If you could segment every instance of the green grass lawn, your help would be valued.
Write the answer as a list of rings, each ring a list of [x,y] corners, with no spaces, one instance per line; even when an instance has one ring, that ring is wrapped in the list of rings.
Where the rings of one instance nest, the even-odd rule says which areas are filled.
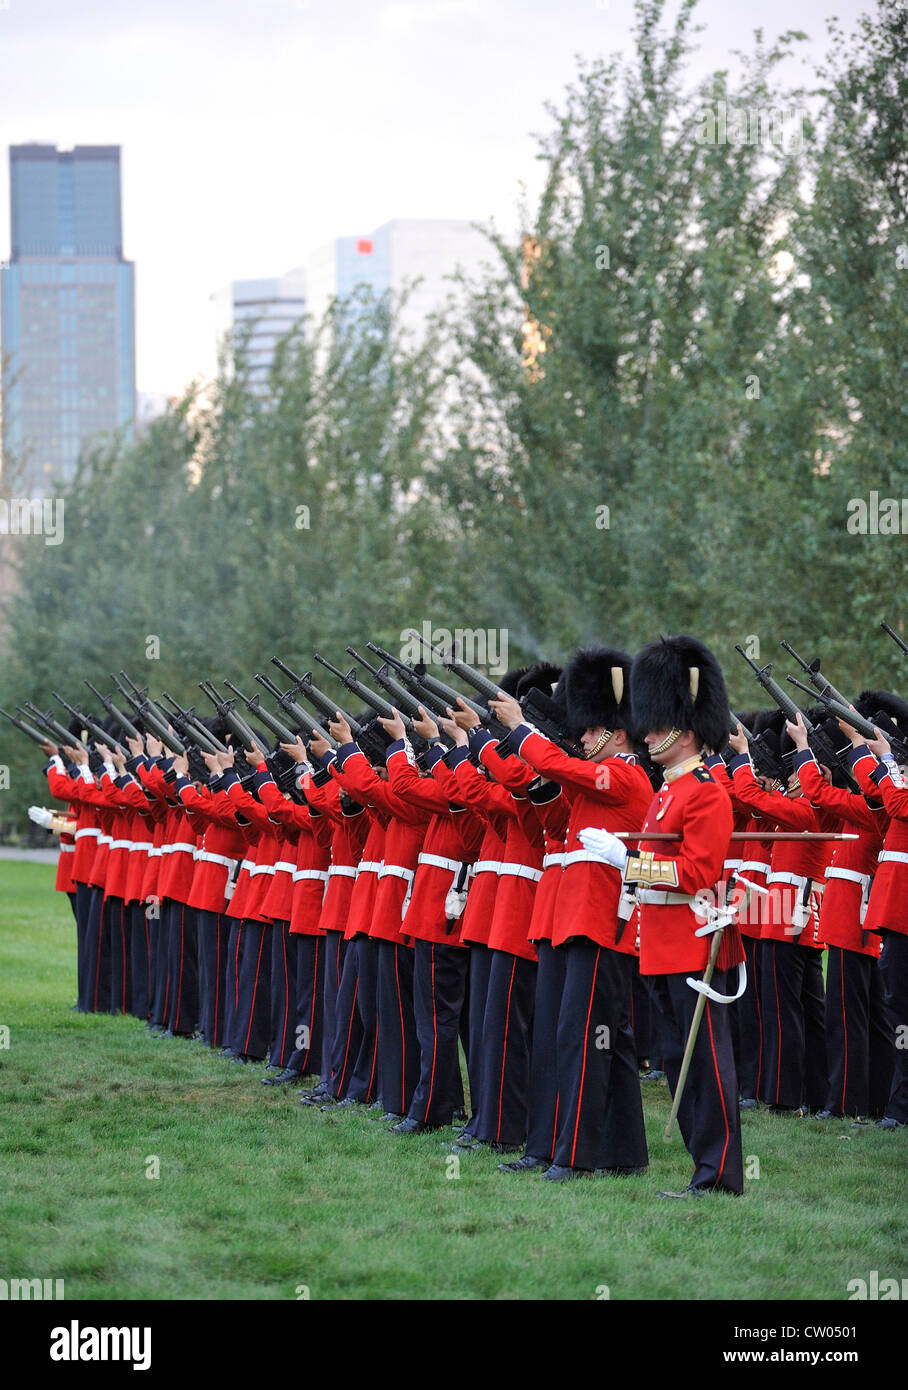
[[[743,1199],[712,1197],[681,1205],[657,1200],[658,1188],[684,1186],[692,1171],[681,1140],[663,1141],[669,1093],[651,1084],[643,1088],[652,1167],[644,1179],[593,1179],[552,1187],[533,1175],[501,1175],[490,1154],[448,1157],[449,1132],[399,1140],[359,1111],[326,1114],[297,1104],[296,1092],[262,1087],[260,1067],[238,1067],[187,1041],[153,1039],[135,1019],[75,1014],[75,930],[67,900],[53,891],[53,869],[40,864],[0,863],[0,1023],[9,1026],[9,1048],[0,1051],[0,1277],[64,1278],[67,1299],[295,1299],[302,1284],[312,1299],[597,1299],[674,1299],[846,1299],[846,1282],[876,1269],[882,1277],[901,1277],[904,1268],[906,1131],[895,1133],[750,1113],[744,1115],[744,1152],[754,1173]]]

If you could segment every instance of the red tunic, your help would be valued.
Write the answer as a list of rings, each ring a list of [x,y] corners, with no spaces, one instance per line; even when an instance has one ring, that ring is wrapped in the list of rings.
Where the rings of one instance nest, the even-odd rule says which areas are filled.
[[[908,934],[908,795],[908,791],[898,785],[865,745],[853,750],[851,757],[853,771],[864,794],[881,798],[886,812],[890,818],[871,891],[865,926],[871,931],[887,930]]]
[[[831,842],[793,840],[774,842],[770,875],[766,878],[771,897],[759,899],[762,910],[762,938],[824,949],[819,934],[819,904],[825,881],[825,870],[832,853]],[[764,791],[757,782],[748,755],[742,753],[731,762],[737,799],[773,821],[773,829],[792,831],[837,832],[840,828],[839,819],[827,810],[815,809],[804,795],[792,797],[780,791]]]
[[[879,802],[874,810],[863,797],[826,783],[812,752],[794,760],[803,791],[813,804],[833,812],[848,829],[857,828],[859,839],[838,844],[826,870],[826,882],[820,914],[819,935],[825,945],[839,947],[877,958],[881,951],[881,942],[878,936],[865,928],[864,923],[871,885],[888,820]]]
[[[556,779],[568,793],[571,803],[561,881],[557,894],[552,942],[555,947],[578,935],[621,953],[636,954],[636,923],[619,914],[623,877],[618,869],[608,865],[583,847],[578,831],[593,827],[616,831],[639,831],[653,795],[648,777],[635,759],[617,755],[597,763],[569,757],[541,734],[522,725],[512,737],[520,756],[539,772]]]
[[[674,860],[678,884],[665,883],[660,889],[658,882],[640,891],[640,974],[653,975],[703,971],[708,961],[711,938],[694,934],[704,923],[689,903],[648,901],[648,893],[692,896],[704,890],[714,894],[726,858],[733,824],[733,812],[728,795],[701,763],[667,780],[652,799],[642,829],[679,834],[677,841],[641,841],[640,850],[652,851],[656,860]]]
[[[337,770],[343,785],[355,800],[382,812],[387,818],[382,866],[379,872],[369,931],[371,937],[393,942],[410,944],[402,929],[402,920],[408,904],[420,852],[431,816],[427,810],[403,799],[377,775],[360,749],[355,743],[341,746],[337,754]],[[387,755],[406,759],[405,751]]]
[[[479,816],[485,827],[477,859],[472,865],[468,898],[461,922],[461,942],[488,945],[495,905],[501,865],[506,853],[506,838],[509,821],[518,815],[517,803],[504,787],[487,781],[469,759],[469,751],[465,747],[450,762],[458,788],[457,797]]]
[[[431,776],[422,778],[407,757],[393,756],[405,748],[399,741],[389,748],[387,762],[391,787],[403,799],[431,814],[423,845],[420,852],[410,901],[404,918],[403,931],[414,938],[451,946],[461,946],[460,931],[462,917],[449,919],[445,907],[448,892],[461,880],[467,883],[462,871],[476,858],[482,836],[481,822],[461,805],[450,800],[451,793],[456,790],[453,775],[442,761],[443,751],[437,748],[427,750],[426,761],[431,767]]]
[[[54,798],[66,802],[69,817],[77,821],[77,829],[79,807],[71,798],[71,780],[66,775],[62,759],[59,755],[54,755],[45,770],[51,794]],[[64,832],[60,834],[60,849],[54,890],[70,893],[75,891],[75,882],[73,874],[75,847],[74,833]]]

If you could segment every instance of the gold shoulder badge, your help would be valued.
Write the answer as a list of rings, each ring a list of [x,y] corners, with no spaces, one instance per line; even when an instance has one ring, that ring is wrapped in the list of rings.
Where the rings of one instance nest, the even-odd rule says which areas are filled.
[[[700,766],[692,770],[693,777],[700,782],[712,782],[714,780],[710,771],[706,766]]]

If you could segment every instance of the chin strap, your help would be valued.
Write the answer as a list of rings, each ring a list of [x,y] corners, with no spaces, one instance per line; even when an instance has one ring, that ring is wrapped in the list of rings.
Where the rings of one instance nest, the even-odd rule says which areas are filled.
[[[603,729],[603,731],[593,747],[584,755],[587,760],[595,758],[600,751],[604,748],[613,735],[614,731]]]
[[[672,747],[677,740],[681,737],[683,731],[677,728],[673,728],[662,742],[649,750],[651,755],[660,754]]]

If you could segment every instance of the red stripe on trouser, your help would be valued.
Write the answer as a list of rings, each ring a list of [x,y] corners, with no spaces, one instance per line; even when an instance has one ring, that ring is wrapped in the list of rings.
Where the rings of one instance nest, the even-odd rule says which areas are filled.
[[[778,1028],[777,1047],[777,1075],[775,1097],[775,1103],[778,1104],[780,1089],[781,1061],[782,1047],[781,1021],[777,977],[776,949],[773,945],[773,981],[776,1006]]]
[[[180,953],[178,981],[179,985],[175,1016],[175,1025],[179,1027],[182,992],[184,948],[184,917],[185,907],[181,905],[180,924]]]
[[[592,1006],[595,990],[596,975],[601,951],[601,947],[598,947],[592,974],[583,1045],[583,1060],[577,1104],[571,1154],[571,1166],[574,1166],[574,1161],[576,1154],[577,1140],[585,1079],[589,1033]]]
[[[499,1083],[499,1091],[498,1114],[496,1130],[496,1141],[500,1140],[503,1099],[503,1088],[506,1063],[509,1024],[512,993],[514,977],[516,972],[516,956],[512,960],[512,967],[507,998],[501,1067]]]
[[[431,990],[433,1017],[433,1049],[432,1066],[429,1089],[426,1107],[423,1118],[423,1123],[427,1122],[433,1093],[437,1056],[437,1018],[435,988],[435,947],[433,943],[430,947],[431,955]]]
[[[756,950],[755,946],[754,953],[753,985],[757,1009],[759,1033],[758,1042],[758,1068],[755,1089],[755,1094],[759,1096],[762,1084],[763,1042],[763,1022],[761,1002],[760,982],[758,976]]]
[[[97,1005],[99,986],[99,978],[101,947],[103,936],[103,915],[104,907],[102,901],[97,940],[98,945],[97,948],[95,982],[95,986],[93,1000],[93,1006],[95,1011],[97,1011]]]
[[[309,1040],[309,1045],[305,1050],[305,1059],[304,1066],[308,1064],[308,1059],[311,1048],[312,1033],[314,1029],[314,1021],[317,1002],[317,991],[319,947],[320,943],[318,938],[316,938],[315,951],[315,959],[313,979],[312,1002],[310,1016],[310,1021],[307,1033]]]
[[[840,958],[841,998],[843,1033],[843,1079],[840,1109],[845,1112],[845,1100],[847,1089],[847,1054],[848,1050],[847,1021],[845,1003],[845,961],[844,952],[842,952]]]
[[[254,1016],[255,1002],[258,988],[261,959],[265,938],[265,929],[263,927],[261,932],[259,950],[257,959],[255,980],[249,1018],[249,1024],[243,1050],[244,1054],[248,1048]]]
[[[217,1035],[218,1023],[219,995],[220,960],[221,930],[221,915],[216,913],[215,918],[216,952],[215,995],[215,1008],[212,1032],[212,1046],[216,1046],[218,1041]]]
[[[728,1118],[715,1049],[710,1007],[708,1002],[705,1008],[716,1080],[722,1107],[723,1118],[726,1130],[726,1139],[716,1181],[717,1186],[722,1175],[730,1141],[730,1130]]]
[[[287,1031],[287,1023],[289,1012],[289,978],[286,946],[288,941],[285,926],[275,923],[275,930],[281,930],[281,940],[285,985],[285,1007],[281,1031],[280,1054],[280,1064],[284,1065]]]
[[[347,1040],[344,1057],[341,1069],[336,1079],[336,1087],[335,1094],[339,1094],[344,1081],[350,1048],[350,1042],[353,1024],[356,1014],[356,1003],[358,992],[358,977],[352,999],[347,1032]]]
[[[394,944],[395,979],[397,988],[399,1014],[401,1029],[401,1046],[402,1056],[401,1079],[401,1102],[399,1114],[405,1113],[406,1065],[406,1050],[405,1029],[399,975],[399,948]]]
[[[120,913],[121,959],[122,963],[121,978],[122,989],[121,998],[121,1013],[126,1013],[126,997],[127,975],[125,919],[125,902],[120,905]]]

